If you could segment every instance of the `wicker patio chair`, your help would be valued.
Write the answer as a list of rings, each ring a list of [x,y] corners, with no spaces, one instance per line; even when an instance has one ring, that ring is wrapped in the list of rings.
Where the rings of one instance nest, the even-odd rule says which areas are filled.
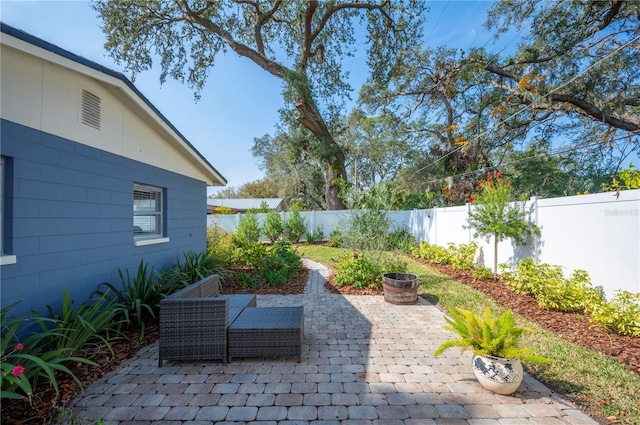
[[[219,276],[212,275],[166,297],[160,302],[159,329],[159,367],[166,360],[219,360],[226,364],[227,354],[227,329],[229,325],[241,312],[244,307],[256,305],[256,295],[220,295],[220,285]]]

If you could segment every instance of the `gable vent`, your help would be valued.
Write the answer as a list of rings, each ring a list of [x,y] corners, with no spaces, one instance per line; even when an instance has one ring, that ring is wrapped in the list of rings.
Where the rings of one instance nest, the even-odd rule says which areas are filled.
[[[95,129],[100,130],[101,101],[99,97],[85,90],[82,90],[81,95],[81,103],[80,107],[81,123]]]

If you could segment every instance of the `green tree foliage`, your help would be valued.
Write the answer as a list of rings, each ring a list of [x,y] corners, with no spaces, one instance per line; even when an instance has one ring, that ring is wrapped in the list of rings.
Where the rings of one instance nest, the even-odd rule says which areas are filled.
[[[554,155],[548,142],[538,139],[531,141],[522,151],[514,151],[505,155],[505,165],[503,169],[511,176],[510,180],[514,197],[521,198],[529,198],[533,196],[539,196],[544,198],[565,196],[588,191],[593,191],[601,180],[606,178],[605,170],[610,164],[602,158],[598,158],[592,155],[585,156],[570,152],[573,155]]]
[[[619,197],[621,190],[631,190],[640,188],[640,170],[636,169],[634,164],[630,163],[625,169],[619,172],[618,176],[611,179],[611,183],[603,183],[601,188],[605,191],[616,191],[616,197]]]
[[[495,3],[489,14],[487,25],[499,34],[531,25],[531,36],[518,49],[515,55],[493,60],[478,50],[470,58],[485,69],[509,106],[528,106],[528,115],[535,120],[539,114],[558,114],[555,116],[586,117],[583,123],[591,133],[605,136],[617,131],[632,133],[640,130],[640,69],[636,66],[640,61],[640,33],[638,29],[638,6],[636,2],[619,1],[601,2],[585,2],[578,0],[551,3],[527,0],[503,0]]]
[[[404,125],[409,131],[425,133],[430,141],[423,160],[410,164],[400,177],[413,187],[437,193],[442,203],[459,203],[472,192],[477,173],[500,165],[504,170],[512,152],[526,152],[532,158],[541,153],[542,146],[528,143],[535,138],[569,148],[556,164],[552,173],[578,176],[567,188],[560,188],[554,178],[541,182],[550,185],[540,189],[548,193],[573,192],[583,179],[586,191],[600,186],[603,170],[617,170],[620,163],[640,147],[640,67],[640,49],[636,3],[620,1],[605,2],[516,0],[496,1],[489,14],[487,26],[495,31],[502,44],[510,42],[514,31],[530,33],[513,53],[493,52],[483,48],[461,51],[453,48],[416,45],[414,49],[400,53],[398,60],[378,64],[361,93],[361,99],[371,113],[382,110],[402,114]],[[535,174],[535,162],[522,161],[518,167],[527,174]]]
[[[417,0],[344,2],[293,1],[196,1],[96,0],[94,6],[103,21],[103,29],[107,38],[106,47],[116,61],[126,63],[127,69],[135,74],[150,68],[158,55],[161,68],[161,82],[170,77],[186,82],[199,93],[218,54],[229,50],[252,61],[267,72],[283,81],[285,98],[289,111],[295,111],[295,120],[313,135],[301,148],[322,164],[325,183],[325,199],[328,210],[340,209],[344,206],[338,195],[337,179],[346,180],[344,154],[327,124],[330,116],[340,109],[342,100],[350,91],[342,61],[343,57],[353,55],[356,44],[355,21],[365,22],[370,59],[373,63],[385,61],[414,41],[421,25],[422,2]]]
[[[272,181],[266,178],[261,179],[241,185],[238,189],[238,198],[277,198],[279,197],[277,185]]]
[[[387,67],[370,77],[360,94],[360,100],[370,113],[375,114],[385,111],[396,115],[401,119],[403,131],[416,135],[421,135],[420,142],[425,145],[421,155],[409,159],[405,167],[399,174],[400,183],[414,192],[433,192],[439,195],[440,201],[445,204],[462,202],[473,189],[474,176],[467,177],[463,175],[455,180],[434,181],[434,177],[458,175],[490,165],[487,155],[494,147],[504,142],[498,136],[489,140],[485,137],[477,143],[470,143],[472,137],[477,136],[478,130],[483,123],[472,121],[477,112],[475,102],[461,95],[470,96],[473,92],[464,90],[465,80],[458,77],[460,53],[452,49],[442,48],[432,50],[416,45],[412,50],[404,52],[397,62],[389,62]]]
[[[494,273],[497,273],[498,243],[506,238],[512,238],[518,243],[523,243],[528,235],[539,232],[538,227],[528,219],[528,213],[512,204],[511,186],[499,171],[494,178],[493,174],[489,172],[487,180],[479,183],[480,193],[468,200],[475,204],[469,213],[468,224],[474,231],[474,237],[480,236],[494,239]]]
[[[258,243],[261,233],[261,228],[257,216],[255,212],[247,211],[240,219],[234,237],[234,241],[237,245],[242,246],[245,244]]]
[[[422,147],[420,134],[404,131],[401,120],[397,116],[390,113],[383,113],[377,116],[367,116],[363,110],[357,108],[348,116],[346,133],[341,137],[345,146],[347,157],[349,180],[357,191],[361,191],[380,183],[396,181],[401,170],[409,161],[421,156]]]
[[[284,223],[280,213],[274,210],[270,210],[267,214],[265,221],[264,232],[265,236],[273,243],[283,235],[285,227],[285,223]]]
[[[234,199],[239,197],[238,194],[238,189],[232,186],[228,187],[226,187],[220,190],[213,196],[210,196],[216,199]]]
[[[321,164],[307,154],[300,146],[303,142],[304,134],[299,128],[297,131],[285,132],[279,131],[275,136],[267,135],[254,139],[252,150],[253,155],[260,160],[261,167],[266,173],[268,180],[273,182],[274,186],[278,187],[278,196],[286,199],[287,203],[300,202],[309,209],[325,209],[326,205],[324,197],[325,183]]]
[[[276,198],[281,197],[278,191],[278,184],[269,178],[264,178],[251,182],[245,183],[238,187],[226,187],[217,192],[214,197],[216,199],[255,198]]]
[[[306,225],[305,220],[300,214],[300,209],[293,205],[290,214],[285,226],[285,230],[289,240],[294,243],[297,243],[300,239],[306,232]]]

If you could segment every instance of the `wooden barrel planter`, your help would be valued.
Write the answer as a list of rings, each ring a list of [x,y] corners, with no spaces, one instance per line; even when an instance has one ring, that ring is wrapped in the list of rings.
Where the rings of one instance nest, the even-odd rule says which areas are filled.
[[[418,276],[414,274],[404,273],[385,273],[383,276],[383,280],[384,300],[390,303],[400,305],[409,305],[417,303]]]

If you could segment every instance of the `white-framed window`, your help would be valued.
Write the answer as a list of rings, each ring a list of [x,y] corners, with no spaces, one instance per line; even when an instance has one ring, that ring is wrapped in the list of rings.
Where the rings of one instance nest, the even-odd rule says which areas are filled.
[[[133,223],[134,245],[139,246],[152,244],[170,242],[164,233],[165,225],[164,200],[164,189],[158,187],[134,183],[133,200]]]
[[[6,235],[7,225],[6,221],[7,219],[7,215],[5,209],[7,205],[6,181],[7,177],[6,175],[7,171],[7,161],[4,156],[0,156],[0,265],[16,264],[17,260],[16,256],[8,252],[5,239]]]

